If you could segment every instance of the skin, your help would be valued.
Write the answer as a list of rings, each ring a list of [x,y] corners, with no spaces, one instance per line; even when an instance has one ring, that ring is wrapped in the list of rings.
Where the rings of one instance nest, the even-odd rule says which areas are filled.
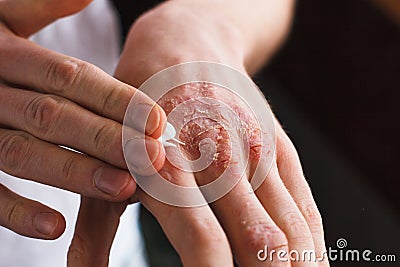
[[[232,255],[239,266],[329,266],[327,260],[320,262],[305,262],[259,261],[256,256],[258,251],[268,245],[269,249],[284,250],[296,250],[300,253],[305,250],[315,250],[319,255],[325,248],[322,219],[303,174],[299,158],[292,143],[277,121],[276,124],[276,156],[272,169],[263,183],[254,194],[249,194],[249,182],[245,179],[241,179],[235,188],[222,198],[206,206],[195,208],[184,208],[167,205],[158,201],[145,193],[138,188],[136,196],[155,216],[169,239],[179,254],[184,266],[233,266]],[[115,77],[137,87],[153,74],[165,68],[179,63],[198,60],[219,62],[232,66],[246,74],[250,75],[272,56],[286,35],[290,20],[293,2],[289,0],[283,1],[168,1],[146,13],[136,21],[130,32]],[[189,158],[195,159],[199,156],[198,145],[200,140],[207,137],[222,145],[218,155],[208,169],[194,174],[181,171],[166,161],[159,173],[170,182],[184,186],[194,186],[212,181],[216,178],[215,174],[224,170],[226,163],[234,163],[236,158],[229,158],[229,151],[235,146],[223,144],[221,140],[230,141],[225,129],[220,129],[206,119],[194,121],[191,125],[178,136],[186,143],[181,147]],[[202,94],[223,102],[234,110],[238,110],[239,99],[227,96],[226,92],[217,87],[205,89],[204,85],[196,85],[176,88],[158,102],[168,112],[178,103]],[[258,140],[250,133],[248,137],[252,148],[251,165],[262,163],[265,159],[257,157]],[[249,125],[250,132],[257,132],[252,116],[246,110],[242,110],[243,121]],[[102,230],[117,229],[109,224],[97,224],[90,218],[78,223],[95,226]],[[81,261],[86,263],[95,258],[97,253],[108,254],[103,250],[92,252],[81,256]],[[95,241],[84,232],[76,231],[81,241],[89,246]],[[223,109],[209,107],[211,112],[225,114]],[[192,109],[188,109],[187,115],[198,108],[194,103]],[[251,178],[251,169],[247,176]]]
[[[112,207],[119,204],[112,204],[107,201],[120,202],[126,200],[135,192],[136,184],[126,168],[121,145],[122,122],[126,107],[134,94],[138,94],[139,102],[150,107],[155,103],[144,94],[136,89],[115,79],[89,63],[47,50],[27,40],[27,37],[58,18],[78,12],[88,5],[91,1],[80,1],[24,0],[1,0],[0,6],[0,170],[15,176],[75,192],[82,195],[82,206],[89,206],[92,200],[95,205],[103,202]],[[0,184],[0,225],[25,236],[44,239],[55,239],[63,233],[65,228],[65,220],[60,213],[46,206],[16,194]],[[165,115],[161,108],[156,105],[146,126],[147,139],[158,145],[154,138],[158,138],[162,131]],[[164,154],[154,155],[159,158],[157,168],[161,168]],[[61,148],[57,145],[69,146],[82,154]],[[133,135],[139,133],[132,128]]]
[[[112,203],[107,201],[123,201],[135,191],[135,185],[125,167],[120,149],[120,128],[124,112],[132,95],[138,92],[132,87],[117,81],[87,63],[43,49],[24,39],[57,18],[72,14],[84,8],[90,1],[75,0],[59,2],[54,0],[1,0],[0,5],[0,83],[0,115],[0,169],[17,176],[73,191],[83,195],[74,237],[68,256],[69,266],[106,266],[111,245],[121,215],[129,201]],[[314,266],[318,264],[299,262],[259,262],[256,258],[257,251],[267,245],[271,248],[321,251],[325,248],[321,218],[303,174],[296,151],[281,127],[277,124],[277,154],[274,166],[264,183],[254,194],[249,194],[247,181],[243,180],[226,196],[210,205],[199,208],[179,208],[162,204],[138,189],[136,197],[155,215],[186,266],[233,266],[232,254],[240,266]],[[157,71],[178,63],[196,60],[207,60],[227,64],[251,75],[273,54],[286,35],[292,8],[292,1],[194,1],[170,1],[145,14],[133,25],[116,74],[117,78],[136,87]],[[65,222],[61,214],[41,204],[19,196],[0,185],[0,225],[27,236],[45,239],[56,239],[64,230]],[[182,185],[193,186],[207,178],[206,172],[196,176],[177,170],[168,161],[158,160],[160,166],[155,166],[165,178]],[[159,125],[147,125],[148,139],[157,138],[161,133],[165,114],[156,106],[153,121]],[[84,155],[64,150],[53,144],[67,145],[85,153]],[[106,193],[98,188],[99,184],[112,186],[111,192]],[[200,132],[186,132],[188,139],[195,138]],[[187,155],[195,157],[196,150],[186,149]],[[143,103],[152,104],[151,100],[142,94]],[[95,179],[96,173],[103,177],[102,183]],[[196,89],[190,89],[187,94],[197,94]],[[223,101],[222,97],[215,94],[214,98]],[[50,168],[37,169],[45,164]],[[110,143],[110,147],[97,145]],[[222,163],[217,157],[215,164]],[[326,261],[319,266],[329,265]],[[234,101],[226,104],[234,105]]]

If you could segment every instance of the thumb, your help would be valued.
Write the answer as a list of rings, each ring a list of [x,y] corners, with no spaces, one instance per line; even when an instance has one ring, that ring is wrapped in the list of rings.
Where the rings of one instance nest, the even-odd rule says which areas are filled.
[[[27,37],[31,35],[57,19],[63,17],[79,12],[92,2],[92,0],[62,0],[64,1],[56,0],[0,0],[0,20],[4,23],[16,34],[22,37]]]
[[[108,266],[108,262],[110,250],[119,224],[119,220],[127,205],[127,202],[122,202],[118,203],[84,197],[81,197],[81,204],[73,238],[68,253],[67,266],[82,267],[91,266],[95,266],[99,267]]]

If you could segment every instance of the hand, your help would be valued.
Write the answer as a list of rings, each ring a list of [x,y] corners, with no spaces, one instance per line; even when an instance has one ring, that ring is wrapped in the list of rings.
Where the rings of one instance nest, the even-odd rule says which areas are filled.
[[[155,102],[132,87],[118,81],[94,66],[80,60],[53,52],[36,45],[25,38],[56,19],[79,11],[92,1],[85,0],[61,1],[49,0],[2,0],[0,6],[0,170],[15,176],[64,189],[90,197],[113,201],[121,201],[127,199],[134,193],[136,186],[126,167],[122,151],[121,142],[122,122],[126,107],[134,94],[139,94],[142,102],[141,108],[149,110]],[[41,204],[18,195],[0,184],[0,225],[25,236],[44,239],[55,239],[63,233],[65,226],[64,218],[60,213]],[[146,127],[147,134],[156,138],[160,135],[165,114],[161,109],[156,106],[151,114],[151,118]],[[66,146],[83,153],[78,153],[58,146]],[[143,123],[134,120],[132,125]],[[147,138],[159,146],[153,138]],[[160,154],[161,161],[164,156]]]
[[[306,250],[313,250],[319,255],[325,248],[322,221],[308,185],[304,177],[296,150],[278,122],[276,122],[276,157],[271,170],[263,183],[254,194],[249,194],[249,184],[245,179],[241,179],[236,187],[225,196],[207,206],[196,208],[183,208],[165,205],[138,189],[137,194],[141,202],[154,214],[181,258],[184,266],[233,266],[231,252],[240,266],[330,266],[327,261],[316,263],[304,261],[282,262],[278,260],[262,262],[257,259],[257,253],[267,245],[270,250],[297,250],[300,254]],[[133,85],[138,86],[153,74],[169,66],[183,62],[199,60],[219,62],[232,66],[244,72],[254,69],[246,39],[230,20],[233,16],[227,18],[223,9],[214,9],[210,3],[204,7],[200,1],[177,1],[164,4],[142,16],[132,27],[116,74],[117,78]],[[205,138],[210,138],[221,146],[213,164],[204,171],[192,174],[179,170],[166,161],[159,173],[170,182],[186,186],[209,183],[225,169],[225,164],[235,163],[235,157],[229,158],[234,144],[227,134],[227,129],[220,129],[207,119],[194,121],[187,129],[180,133],[180,138],[185,144],[182,148],[190,159],[199,157],[199,142]],[[229,106],[234,110],[240,107],[240,100],[219,87],[204,87],[201,83],[175,88],[158,103],[168,112],[180,103],[204,94]],[[271,56],[284,34],[285,27],[280,24],[265,33],[263,39],[267,39],[269,43],[264,54]],[[247,137],[251,142],[251,166],[263,163],[265,159],[257,157],[257,151],[264,148],[259,146],[259,140],[249,133]],[[247,133],[257,132],[253,118],[248,110],[239,108],[238,114],[249,127]],[[278,7],[267,14],[263,11],[263,16],[274,16],[279,8],[278,1],[263,1]],[[208,113],[224,114],[225,110],[209,106]],[[97,225],[98,229],[116,229],[111,224]],[[94,225],[94,221],[88,220],[87,225]],[[252,170],[246,174],[249,179],[252,175]],[[110,241],[113,234],[111,230],[110,235],[106,240]],[[78,236],[85,236],[82,230]],[[89,245],[90,235],[86,235]],[[224,146],[221,140],[228,142]],[[197,106],[192,107],[195,112]]]

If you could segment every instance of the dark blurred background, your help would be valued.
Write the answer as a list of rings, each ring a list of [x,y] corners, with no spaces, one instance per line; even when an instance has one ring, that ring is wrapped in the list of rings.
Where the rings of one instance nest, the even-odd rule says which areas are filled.
[[[348,248],[371,249],[375,253],[396,254],[397,263],[377,263],[333,262],[331,266],[400,266],[400,251],[398,243],[400,239],[400,168],[399,109],[400,87],[400,1],[367,1],[355,0],[328,1],[304,0],[298,2],[297,9],[292,32],[286,44],[260,76],[260,84],[272,104],[276,114],[283,124],[297,147],[302,160],[306,175],[309,180],[324,220],[327,245],[336,249],[336,239],[345,238],[348,243]]]
[[[285,45],[262,72],[254,78],[269,100],[275,112],[298,149],[304,168],[325,223],[327,245],[335,249],[337,239],[346,238],[349,248],[362,250],[369,249],[378,254],[396,254],[397,263],[333,262],[330,266],[400,266],[400,252],[398,242],[400,238],[400,135],[400,0],[338,0],[334,1],[298,0],[292,31]],[[141,217],[151,267],[181,266],[178,257],[171,247],[152,215],[143,209]],[[125,33],[135,17],[157,1],[136,1],[133,8],[128,1],[114,1],[121,12]]]

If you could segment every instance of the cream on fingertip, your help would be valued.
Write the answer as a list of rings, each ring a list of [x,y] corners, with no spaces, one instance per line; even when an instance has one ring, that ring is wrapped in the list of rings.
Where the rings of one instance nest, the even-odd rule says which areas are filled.
[[[176,138],[176,131],[172,124],[168,122],[166,122],[166,126],[162,135],[159,139],[158,137],[158,141],[160,141],[164,147],[177,147],[176,144],[177,143],[183,145],[185,145],[185,143],[181,141]]]

